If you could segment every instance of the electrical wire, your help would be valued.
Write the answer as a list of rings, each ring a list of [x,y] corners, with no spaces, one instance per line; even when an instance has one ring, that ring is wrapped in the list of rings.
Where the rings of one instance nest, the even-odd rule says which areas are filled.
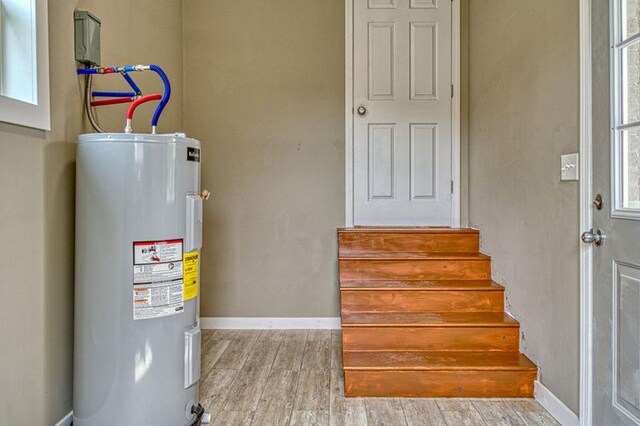
[[[99,133],[105,133],[105,131],[101,128],[93,114],[93,111],[91,105],[91,94],[92,78],[92,74],[86,74],[85,87],[85,109],[90,123],[94,130]]]

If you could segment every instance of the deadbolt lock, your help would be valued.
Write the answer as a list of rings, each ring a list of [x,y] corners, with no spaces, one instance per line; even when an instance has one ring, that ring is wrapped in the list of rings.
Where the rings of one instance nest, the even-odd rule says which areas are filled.
[[[593,203],[594,207],[598,210],[601,210],[603,207],[603,200],[601,194],[597,194],[594,199]]]

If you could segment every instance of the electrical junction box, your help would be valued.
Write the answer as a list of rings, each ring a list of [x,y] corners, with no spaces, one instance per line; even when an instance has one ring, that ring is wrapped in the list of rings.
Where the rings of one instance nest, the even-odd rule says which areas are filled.
[[[100,33],[101,23],[99,19],[87,11],[74,11],[75,39],[75,60],[88,66],[100,66]]]

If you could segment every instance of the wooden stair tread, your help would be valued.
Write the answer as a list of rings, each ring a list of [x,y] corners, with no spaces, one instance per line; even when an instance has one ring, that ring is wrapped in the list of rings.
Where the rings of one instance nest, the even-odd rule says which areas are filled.
[[[500,312],[417,312],[359,312],[355,313],[347,312],[342,312],[342,323],[344,327],[519,327],[519,323],[506,313]]]
[[[444,252],[457,253],[479,253],[479,233],[466,230],[435,229],[424,229],[419,232],[410,229],[397,229],[388,228],[374,230],[370,229],[338,232],[339,256],[348,255],[365,255],[373,253],[440,253]]]
[[[479,234],[479,231],[471,228],[458,228],[436,227],[404,227],[400,226],[396,227],[383,227],[367,226],[365,227],[338,228],[338,233],[398,233],[421,234],[440,234],[444,233],[451,234]]]
[[[444,253],[436,252],[379,252],[381,253],[357,254],[359,253],[353,254],[348,253],[339,255],[339,260],[357,260],[361,261],[372,260],[376,261],[383,260],[449,260],[453,261],[458,260],[489,260],[490,257],[481,253],[473,253],[456,252],[452,253],[442,252]]]
[[[537,367],[524,355],[518,352],[464,351],[396,351],[375,352],[367,351],[344,351],[343,356],[344,370],[424,370],[434,371],[467,370],[471,371],[482,370],[509,371],[519,370],[536,371]]]
[[[475,291],[503,291],[504,287],[490,280],[422,280],[418,281],[402,280],[344,280],[340,282],[340,290],[357,291],[391,291],[459,291],[464,291],[468,290]]]

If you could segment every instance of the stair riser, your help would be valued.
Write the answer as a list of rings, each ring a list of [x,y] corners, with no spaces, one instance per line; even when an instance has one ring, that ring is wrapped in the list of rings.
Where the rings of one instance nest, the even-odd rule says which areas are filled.
[[[459,327],[455,326],[441,327],[352,327],[342,324],[343,345],[344,351],[393,351],[397,350],[424,351],[454,350],[459,351],[480,351],[484,350],[507,351],[519,351],[519,327]]]
[[[526,398],[533,398],[533,383],[537,376],[536,371],[345,371],[345,395],[351,397],[448,397],[481,398],[485,397],[498,398],[509,398],[513,397]]]
[[[404,260],[340,260],[340,280],[357,280],[361,279],[380,280],[491,280],[491,270],[490,259],[456,260],[426,260],[408,259]]]
[[[343,311],[352,312],[502,312],[504,308],[503,299],[503,291],[423,291],[405,290],[401,291],[387,290],[364,290],[352,291],[342,290],[341,295],[341,306]]]
[[[444,233],[440,234],[378,233],[339,233],[339,251],[340,255],[368,254],[410,252],[420,253],[433,252],[479,252],[479,234],[473,233],[448,234]]]

